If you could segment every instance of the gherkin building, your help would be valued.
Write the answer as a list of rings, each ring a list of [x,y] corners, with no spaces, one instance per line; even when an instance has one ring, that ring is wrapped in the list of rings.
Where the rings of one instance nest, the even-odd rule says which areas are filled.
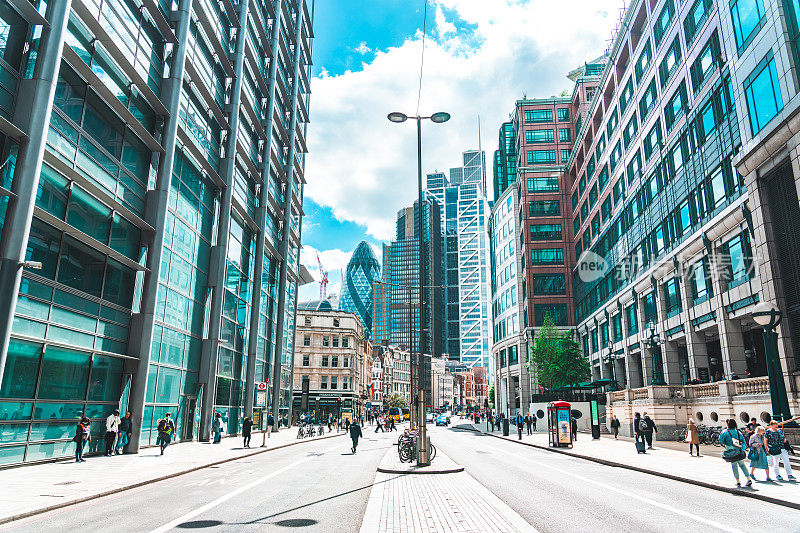
[[[353,253],[346,269],[346,280],[345,285],[341,290],[339,309],[343,311],[353,312],[359,316],[364,327],[366,338],[370,338],[372,330],[373,296],[373,281],[380,279],[380,264],[371,247],[366,241],[362,241],[357,247]]]

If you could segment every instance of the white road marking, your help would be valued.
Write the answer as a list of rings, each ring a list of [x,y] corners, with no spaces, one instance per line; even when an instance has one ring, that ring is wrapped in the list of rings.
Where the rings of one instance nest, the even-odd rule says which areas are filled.
[[[597,481],[588,478],[563,469],[552,466],[542,462],[536,461],[524,456],[491,446],[485,446],[488,448],[529,462],[543,468],[549,469],[599,487],[631,498],[653,506],[691,519],[730,533],[743,533],[743,531],[714,521],[678,508],[644,497],[632,492],[625,490]]]
[[[305,455],[304,457],[271,473],[230,492],[223,496],[196,509],[177,518],[151,531],[150,533],[164,533],[193,518],[209,510],[214,508],[231,499],[262,483],[267,480],[279,475],[309,460]],[[326,449],[323,453],[327,453],[342,448],[341,444]]]

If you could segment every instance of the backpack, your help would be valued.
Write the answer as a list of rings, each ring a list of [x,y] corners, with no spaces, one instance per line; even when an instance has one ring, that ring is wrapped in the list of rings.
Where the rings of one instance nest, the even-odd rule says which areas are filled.
[[[645,432],[649,430],[649,426],[647,422],[644,418],[640,418],[638,423],[638,427],[641,432]]]
[[[162,433],[169,434],[171,433],[171,429],[168,423],[165,419],[163,419],[158,422],[158,431]]]

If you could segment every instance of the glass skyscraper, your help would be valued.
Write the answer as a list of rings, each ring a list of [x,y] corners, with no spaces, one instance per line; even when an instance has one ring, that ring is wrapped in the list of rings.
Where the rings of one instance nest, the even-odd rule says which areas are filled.
[[[364,328],[366,338],[370,339],[372,328],[373,306],[373,282],[380,279],[380,264],[371,247],[366,241],[362,241],[357,247],[353,253],[346,269],[346,285],[342,287],[339,305],[340,310],[356,313],[359,317]]]
[[[136,0],[23,2],[0,0],[0,86],[0,156],[3,162],[0,189],[0,372],[0,464],[54,459],[71,453],[76,418],[88,416],[95,436],[105,433],[104,419],[116,407],[133,412],[133,433],[128,452],[155,442],[155,422],[167,412],[174,414],[177,439],[209,439],[212,411],[222,412],[230,434],[239,431],[239,420],[253,409],[254,383],[268,381],[275,386],[270,397],[276,413],[288,412],[296,284],[308,275],[298,264],[308,115],[313,9],[303,0],[212,2],[187,0],[140,2]]]

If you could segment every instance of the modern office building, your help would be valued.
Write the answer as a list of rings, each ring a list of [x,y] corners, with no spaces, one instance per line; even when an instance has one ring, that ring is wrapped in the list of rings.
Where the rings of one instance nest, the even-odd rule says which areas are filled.
[[[517,177],[517,143],[515,133],[514,122],[506,122],[501,125],[499,132],[498,150],[494,151],[494,201],[497,202],[499,198],[508,188],[516,183]]]
[[[777,305],[785,317],[779,328],[782,375],[793,411],[797,411],[796,345],[797,225],[800,218],[792,160],[796,142],[791,132],[799,105],[796,48],[798,28],[794,2],[752,0],[679,2],[642,0],[630,3],[595,96],[582,119],[566,173],[572,188],[578,262],[574,277],[577,322],[584,349],[592,361],[594,378],[615,378],[626,390],[610,393],[610,408],[627,426],[633,409],[652,409],[660,428],[684,425],[688,416],[711,424],[726,418],[769,420],[771,409],[764,342],[753,315],[754,305],[764,301]]]
[[[11,0],[2,3],[0,147],[2,154],[0,265],[0,434],[0,463],[33,462],[72,454],[75,419],[89,416],[94,437],[105,433],[104,418],[116,407],[133,412],[134,428],[128,452],[155,442],[155,422],[167,412],[174,414],[178,440],[209,438],[212,412],[222,412],[233,434],[254,403],[254,382],[271,382],[271,407],[289,412],[296,285],[307,275],[298,264],[308,112],[313,10],[304,0],[194,2],[190,0],[167,2],[56,0],[46,3]]]
[[[373,310],[373,282],[380,279],[380,264],[371,247],[366,241],[362,241],[354,251],[347,265],[345,286],[342,287],[338,306],[340,310],[357,313],[364,327],[365,338],[371,339]]]
[[[464,167],[451,169],[449,180],[441,173],[428,174],[426,182],[428,194],[435,198],[441,208],[445,251],[446,289],[447,306],[446,310],[448,355],[453,363],[469,366],[479,365],[488,368],[490,353],[490,334],[489,251],[487,230],[490,210],[485,193],[485,164],[483,151],[468,151],[463,154]]]

